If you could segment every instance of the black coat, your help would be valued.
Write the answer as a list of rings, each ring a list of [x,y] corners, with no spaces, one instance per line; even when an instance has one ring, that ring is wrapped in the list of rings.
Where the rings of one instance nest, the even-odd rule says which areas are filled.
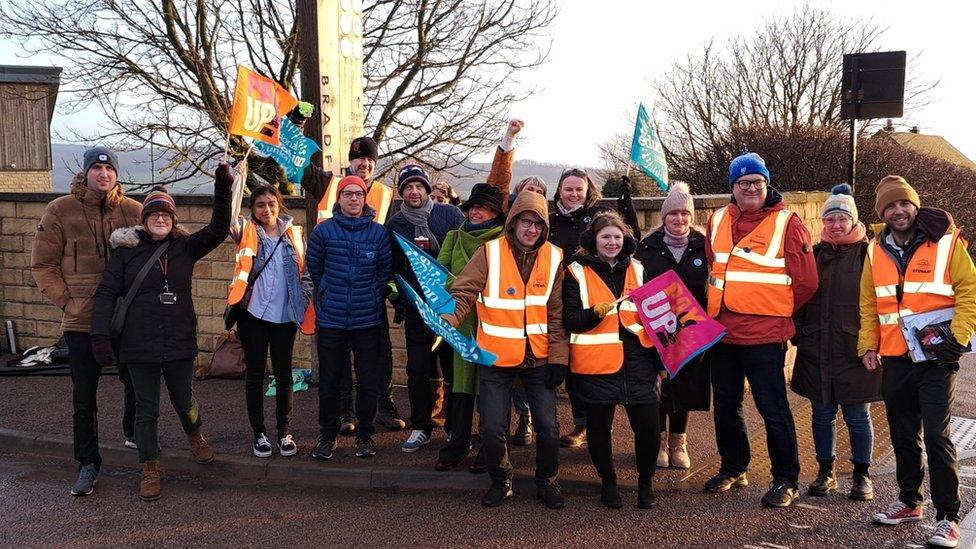
[[[578,251],[581,235],[596,214],[612,209],[595,205],[577,210],[569,215],[562,214],[554,204],[550,207],[549,222],[549,232],[548,241],[563,250],[563,267],[571,263],[571,259]],[[640,240],[640,230],[635,209],[631,201],[617,200],[617,211],[634,231],[634,238]]]
[[[688,247],[683,254],[680,261],[676,261],[671,251],[664,242],[664,231],[660,227],[640,242],[634,256],[644,265],[646,276],[648,280],[673,269],[701,306],[706,307],[706,287],[708,276],[708,265],[705,254],[705,236],[694,230],[690,233]],[[670,411],[708,410],[710,405],[710,371],[707,351],[684,366],[675,378],[665,380],[662,385],[662,409]]]
[[[821,404],[858,404],[881,401],[881,369],[870,372],[865,369],[857,352],[857,343],[860,324],[859,296],[860,292],[860,279],[867,248],[866,241],[837,247],[822,242],[814,247],[819,279],[819,288],[811,300],[794,315],[796,334],[793,340],[798,349],[790,386],[794,392]]]
[[[643,347],[636,336],[621,326],[619,332],[623,347],[623,367],[614,374],[596,375],[573,374],[570,378],[575,394],[584,402],[591,404],[652,404],[660,401],[657,372],[663,369],[657,354],[651,349]],[[584,309],[580,299],[579,284],[572,275],[566,275],[563,284],[563,320],[566,331],[579,333],[594,329],[602,321],[590,308]],[[574,256],[572,260],[593,268],[611,291],[615,297],[619,297],[625,283],[626,272],[631,260],[628,256],[612,267],[607,263],[591,256]]]
[[[128,310],[124,329],[120,337],[118,358],[120,363],[155,363],[196,358],[197,352],[197,319],[194,308],[191,287],[194,264],[217,247],[228,235],[230,223],[230,187],[218,184],[210,224],[190,235],[181,227],[176,227],[166,239],[171,243],[160,259],[165,259],[169,291],[176,294],[176,304],[162,305],[159,297],[165,284],[159,261],[149,270]],[[145,229],[140,226],[114,231],[110,241],[115,248],[107,265],[95,294],[91,334],[107,335],[117,296],[125,297],[140,270],[163,241],[153,241]]]

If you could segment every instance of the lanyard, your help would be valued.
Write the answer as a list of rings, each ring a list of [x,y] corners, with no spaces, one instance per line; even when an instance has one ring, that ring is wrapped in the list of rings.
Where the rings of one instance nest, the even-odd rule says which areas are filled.
[[[164,280],[163,292],[169,292],[168,279],[168,255],[165,255],[157,259],[157,263],[159,267]]]

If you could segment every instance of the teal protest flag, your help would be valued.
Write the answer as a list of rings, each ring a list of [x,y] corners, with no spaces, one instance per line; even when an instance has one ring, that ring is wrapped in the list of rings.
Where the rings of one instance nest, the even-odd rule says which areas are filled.
[[[397,241],[409,262],[426,300],[427,304],[438,314],[453,313],[455,308],[455,301],[446,289],[446,285],[449,274],[446,268],[420,248],[400,235],[394,232]]]
[[[668,170],[663,146],[651,120],[643,104],[640,104],[636,121],[631,150],[631,161],[659,185],[661,190],[668,191]]]
[[[269,156],[275,160],[285,172],[288,180],[296,184],[300,184],[305,169],[309,164],[311,156],[320,150],[315,141],[307,137],[286,117],[281,117],[280,146],[276,146],[260,141],[255,141],[253,147],[263,154]]]

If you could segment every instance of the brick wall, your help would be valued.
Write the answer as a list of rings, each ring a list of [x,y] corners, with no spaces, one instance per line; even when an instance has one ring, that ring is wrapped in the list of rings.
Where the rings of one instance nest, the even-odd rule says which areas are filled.
[[[50,193],[52,190],[52,183],[51,172],[46,170],[34,171],[5,171],[0,171],[0,193]]]
[[[59,196],[54,194],[0,193],[0,320],[14,320],[21,349],[36,345],[51,345],[60,335],[60,310],[46,302],[35,286],[30,271],[30,252],[35,228],[48,202]],[[197,363],[206,363],[224,334],[222,315],[226,302],[226,288],[233,271],[234,248],[229,239],[206,258],[197,263],[194,273],[193,298],[198,317],[198,343],[200,351]],[[800,216],[815,235],[819,235],[819,212],[828,193],[800,193],[788,193],[785,198],[789,208]],[[199,229],[209,221],[211,209],[210,196],[177,196],[181,222],[191,231]],[[660,225],[660,198],[636,198],[635,205],[645,232]],[[696,196],[696,221],[703,226],[712,211],[727,204],[728,198],[724,195]],[[406,359],[402,329],[394,327],[392,333],[394,350],[395,380],[405,380],[403,369]],[[310,357],[310,338],[299,335],[296,341],[295,355],[296,365],[307,365]],[[290,198],[287,205],[299,224],[304,224],[304,200]]]

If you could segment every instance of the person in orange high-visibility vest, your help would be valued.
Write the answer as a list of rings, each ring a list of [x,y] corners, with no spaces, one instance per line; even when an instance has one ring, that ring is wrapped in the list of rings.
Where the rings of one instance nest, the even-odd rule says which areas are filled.
[[[921,207],[918,193],[901,176],[886,176],[876,187],[876,212],[885,223],[872,227],[875,236],[870,243],[861,276],[860,295],[861,324],[857,350],[867,370],[882,369],[882,390],[896,461],[899,496],[887,509],[874,515],[873,522],[891,525],[923,518],[921,486],[924,474],[921,440],[927,453],[931,498],[936,511],[935,530],[929,544],[953,548],[959,540],[960,496],[955,448],[950,438],[949,424],[959,360],[976,328],[976,269],[967,250],[967,243],[946,211]],[[954,310],[948,333],[921,346],[932,359],[917,363],[911,359],[902,324],[905,317],[948,308]]]
[[[637,248],[631,229],[616,212],[598,213],[580,237],[580,251],[568,266],[563,291],[565,326],[569,333],[570,368],[574,375],[577,396],[586,406],[589,454],[602,481],[601,502],[609,508],[620,508],[622,504],[617,484],[611,445],[611,429],[614,410],[618,404],[624,406],[634,434],[635,453],[638,475],[637,506],[648,510],[655,505],[652,483],[660,441],[658,424],[660,397],[658,373],[663,367],[640,320],[634,303],[624,298],[646,281],[643,265],[631,256]]]
[[[747,485],[747,472],[751,457],[749,437],[742,409],[745,380],[748,379],[752,395],[765,425],[773,482],[761,501],[769,507],[788,507],[798,498],[799,463],[795,427],[787,396],[784,370],[786,343],[795,335],[792,314],[811,298],[818,286],[818,278],[810,234],[797,216],[788,210],[779,192],[769,186],[770,174],[763,159],[757,153],[744,153],[730,163],[729,182],[732,195],[731,203],[711,214],[706,237],[706,255],[710,265],[707,299],[707,312],[726,328],[726,336],[710,350],[716,441],[722,463],[719,472],[706,482],[705,491],[716,493]]]
[[[563,382],[568,370],[568,344],[562,321],[563,251],[547,241],[548,227],[547,205],[544,196],[526,191],[518,195],[506,219],[504,236],[486,242],[471,258],[452,285],[451,292],[456,302],[454,313],[442,317],[456,328],[476,306],[477,313],[476,340],[479,346],[497,357],[493,367],[480,368],[479,403],[482,444],[492,484],[482,499],[483,506],[496,507],[512,496],[512,466],[508,459],[507,439],[512,386],[519,378],[527,393],[536,432],[536,474],[537,497],[549,508],[557,509],[565,506],[565,501],[556,483],[558,472],[559,429],[556,419],[556,387]]]
[[[353,140],[350,144],[346,174],[360,177],[367,185],[366,203],[375,213],[374,221],[384,225],[391,212],[394,195],[394,190],[373,178],[378,156],[378,145],[371,137],[363,136]],[[315,221],[316,225],[332,217],[336,207],[338,184],[343,174],[336,175],[312,165],[305,170],[301,184],[310,201],[314,201]],[[386,390],[380,390],[376,422],[390,430],[402,430],[407,426],[397,409],[392,393],[392,346],[390,341],[388,320],[384,320],[384,333],[380,342],[382,353],[383,373]],[[340,431],[342,435],[354,435],[357,425],[353,403],[352,364],[349,360],[344,367],[340,391],[341,426]]]

